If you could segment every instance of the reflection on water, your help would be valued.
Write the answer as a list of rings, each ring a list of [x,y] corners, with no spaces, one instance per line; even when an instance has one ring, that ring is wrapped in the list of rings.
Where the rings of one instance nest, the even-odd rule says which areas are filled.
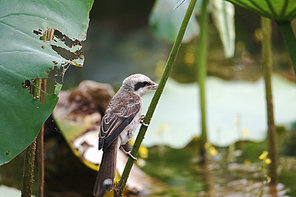
[[[214,189],[212,183],[211,177],[211,173],[209,169],[209,161],[207,156],[205,156],[204,161],[204,163],[203,161],[201,165],[203,181],[204,185],[204,190],[206,195],[204,196],[212,196],[213,191]]]

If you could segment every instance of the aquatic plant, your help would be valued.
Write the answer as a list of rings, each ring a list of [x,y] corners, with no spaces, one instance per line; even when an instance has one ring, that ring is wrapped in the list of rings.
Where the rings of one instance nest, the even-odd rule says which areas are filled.
[[[296,76],[296,39],[290,24],[292,20],[296,17],[296,0],[226,0],[236,4],[247,9],[256,13],[262,16],[267,17],[276,21],[280,29],[286,44],[287,48],[288,49],[294,70]]]
[[[273,162],[272,163],[269,168],[269,174],[271,178],[271,184],[275,185],[278,181],[277,170],[277,165],[278,161],[277,156],[276,130],[274,119],[273,105],[272,86],[271,82],[272,68],[272,64],[271,37],[271,23],[269,19],[264,17],[261,17],[261,26],[263,35],[262,44],[262,54],[263,66],[263,70],[265,85],[266,102],[267,114],[268,142],[268,148],[270,153],[270,157]]]

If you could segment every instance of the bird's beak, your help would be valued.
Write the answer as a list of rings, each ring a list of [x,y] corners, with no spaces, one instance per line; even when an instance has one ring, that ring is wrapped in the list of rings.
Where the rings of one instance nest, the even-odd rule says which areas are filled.
[[[155,83],[151,85],[150,84],[150,89],[155,90],[157,89],[158,85],[159,84]]]

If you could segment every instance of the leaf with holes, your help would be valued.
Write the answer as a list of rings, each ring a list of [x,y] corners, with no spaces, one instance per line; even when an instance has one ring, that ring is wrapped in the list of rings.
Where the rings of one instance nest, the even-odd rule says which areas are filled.
[[[52,112],[58,100],[57,96],[62,86],[64,73],[70,65],[82,66],[83,62],[83,56],[81,52],[81,41],[85,40],[89,21],[89,13],[94,0],[78,0],[74,1],[66,0],[38,0],[34,1],[28,0],[12,0],[8,1],[0,0],[0,66],[0,146],[0,165],[6,163],[26,148],[34,139],[37,135],[42,124]],[[42,88],[41,95],[45,98],[41,101],[33,95],[34,90],[38,89],[37,82],[42,82]]]

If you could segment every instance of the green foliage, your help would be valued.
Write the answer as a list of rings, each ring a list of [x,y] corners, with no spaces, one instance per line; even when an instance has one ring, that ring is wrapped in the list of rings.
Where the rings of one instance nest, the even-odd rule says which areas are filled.
[[[86,39],[86,33],[89,20],[88,16],[94,0],[64,1],[39,0],[37,1],[26,0],[20,1],[15,0],[5,1],[1,0],[0,15],[0,60],[0,109],[0,165],[9,161],[26,148],[34,139],[37,135],[42,124],[51,113],[58,100],[57,96],[62,86],[64,72],[71,65],[81,66],[83,63],[83,57],[81,54],[81,41]],[[35,88],[40,78],[44,85],[41,95],[44,95],[45,101],[41,102],[32,96]]]
[[[289,21],[296,17],[296,1],[294,0],[227,0],[229,1],[243,7],[248,9],[262,16],[268,17],[277,21]]]
[[[176,38],[184,16],[188,6],[186,1],[177,8],[174,7],[178,4],[178,0],[157,0],[151,13],[149,21],[151,30],[155,36],[159,38],[164,39],[170,42],[174,42]],[[198,34],[199,28],[195,17],[191,17],[186,31],[183,40],[184,42],[188,42]]]
[[[294,0],[227,0],[229,1],[250,10],[262,16],[263,16],[276,20],[279,25],[289,52],[290,57],[292,61],[293,66],[295,75],[296,75],[296,41],[295,34],[294,34],[290,25],[290,21],[294,18],[296,17],[296,1]]]
[[[189,2],[185,0],[181,5],[181,0],[157,0],[152,11],[150,15],[150,27],[152,32],[156,37],[167,40],[173,42],[176,37],[179,28],[181,23],[181,20],[185,13],[188,3]],[[208,2],[210,2],[212,6],[209,10],[212,14],[213,19],[218,30],[220,38],[222,42],[224,49],[225,55],[227,58],[234,56],[235,44],[234,13],[234,6],[231,4],[222,0],[212,0]],[[196,19],[193,16],[190,20],[183,42],[188,42],[198,34],[199,27]],[[201,3],[203,2],[202,0],[197,2],[194,12],[197,16],[201,11]]]
[[[296,38],[291,26],[289,22],[285,22],[287,23],[279,23],[279,26],[284,39],[292,62],[294,69],[295,77],[296,75]]]
[[[214,22],[218,30],[220,38],[222,42],[224,49],[225,56],[229,58],[234,56],[235,48],[235,37],[234,16],[234,6],[230,3],[223,0],[211,0],[212,8],[213,8],[212,13],[212,17],[213,15]]]

